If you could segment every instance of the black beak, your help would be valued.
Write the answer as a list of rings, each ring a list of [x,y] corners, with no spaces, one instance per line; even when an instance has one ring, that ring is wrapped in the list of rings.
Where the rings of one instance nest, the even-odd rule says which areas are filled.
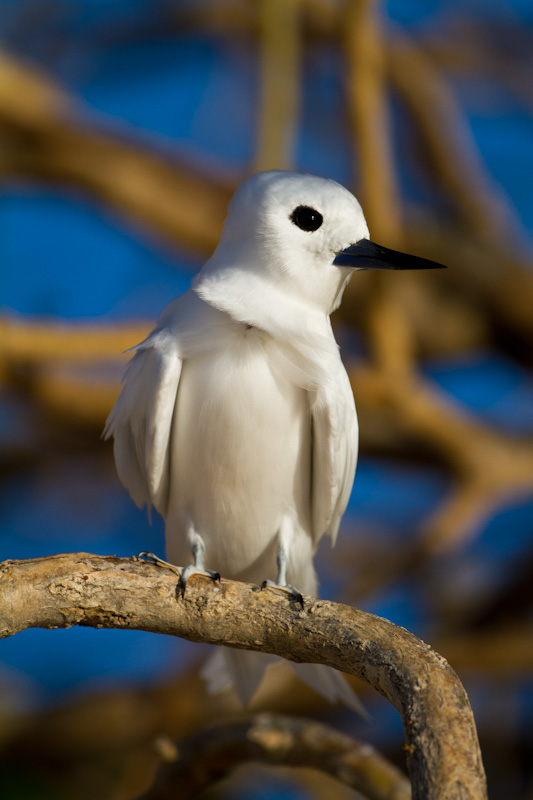
[[[442,264],[426,259],[385,248],[366,239],[362,239],[355,244],[349,246],[336,254],[334,265],[364,270],[373,269],[389,269],[393,270],[446,268]]]

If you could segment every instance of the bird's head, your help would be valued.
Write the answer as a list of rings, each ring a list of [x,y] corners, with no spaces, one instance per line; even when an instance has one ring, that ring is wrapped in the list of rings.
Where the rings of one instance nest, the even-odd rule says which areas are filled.
[[[343,291],[353,271],[359,269],[401,269],[441,266],[431,262],[384,248],[370,242],[368,229],[360,204],[348,190],[334,181],[313,176],[280,171],[257,173],[242,184],[232,199],[219,246],[207,266],[211,274],[216,271],[218,280],[223,280],[225,271],[234,274],[236,269],[248,276],[253,275],[289,294],[292,300],[328,314],[339,305]]]

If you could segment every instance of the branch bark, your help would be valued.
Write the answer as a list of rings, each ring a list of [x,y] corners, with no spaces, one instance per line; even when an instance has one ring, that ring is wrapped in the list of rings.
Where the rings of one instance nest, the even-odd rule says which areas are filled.
[[[304,609],[274,591],[254,591],[251,585],[224,580],[218,585],[193,577],[183,600],[176,597],[176,574],[142,561],[77,553],[20,561],[7,561],[0,565],[0,636],[9,636],[30,627],[55,628],[75,625],[142,630],[179,636],[188,640],[274,653],[296,662],[319,662],[364,679],[392,702],[402,717],[406,738],[405,749],[415,800],[480,800],[487,797],[480,752],[472,712],[460,681],[445,660],[415,636],[385,620],[341,604],[304,597]]]

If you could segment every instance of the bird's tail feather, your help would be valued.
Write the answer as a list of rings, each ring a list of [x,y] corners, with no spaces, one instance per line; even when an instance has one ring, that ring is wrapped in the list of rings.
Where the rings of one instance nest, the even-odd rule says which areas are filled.
[[[342,673],[326,665],[313,663],[291,663],[290,666],[303,681],[330,702],[335,703],[339,702],[368,719],[368,713]]]
[[[209,692],[213,694],[233,687],[244,706],[249,703],[258,687],[268,666],[281,659],[269,654],[219,647],[202,668],[202,674],[208,685]],[[363,716],[368,717],[366,710],[341,673],[324,665],[287,662],[302,680],[331,703],[340,702]]]
[[[206,662],[202,670],[202,675],[208,685],[208,690],[212,695],[224,691],[233,687],[241,703],[245,706],[250,702],[261,681],[268,666],[278,660],[277,656],[251,651],[238,650],[230,648],[217,647],[215,652]]]

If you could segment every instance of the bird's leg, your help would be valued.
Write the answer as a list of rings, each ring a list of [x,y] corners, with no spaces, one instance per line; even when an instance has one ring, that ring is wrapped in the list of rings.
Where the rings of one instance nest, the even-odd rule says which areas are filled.
[[[286,573],[290,558],[289,552],[290,548],[290,542],[292,538],[292,525],[285,519],[280,528],[277,554],[276,559],[278,571],[276,582],[269,580],[264,580],[261,584],[261,589],[272,588],[286,592],[291,597],[304,606],[303,599],[301,592],[293,586],[287,583],[286,578]]]
[[[286,574],[287,568],[289,561],[288,553],[284,547],[280,547],[277,554],[277,568],[278,566],[277,583],[280,585],[286,585]]]
[[[157,565],[165,568],[169,568],[179,576],[177,590],[183,598],[188,580],[193,574],[200,574],[208,577],[215,581],[220,580],[220,573],[204,568],[204,561],[205,545],[201,536],[194,529],[191,524],[188,534],[189,541],[193,558],[193,564],[183,568],[178,567],[162,559],[150,552],[142,551],[138,557],[151,561]]]
[[[220,574],[217,572],[204,567],[205,544],[200,534],[194,528],[190,523],[188,534],[189,541],[194,563],[182,569],[176,590],[184,597],[186,585],[192,574],[200,574],[208,577],[215,581],[220,580]]]

